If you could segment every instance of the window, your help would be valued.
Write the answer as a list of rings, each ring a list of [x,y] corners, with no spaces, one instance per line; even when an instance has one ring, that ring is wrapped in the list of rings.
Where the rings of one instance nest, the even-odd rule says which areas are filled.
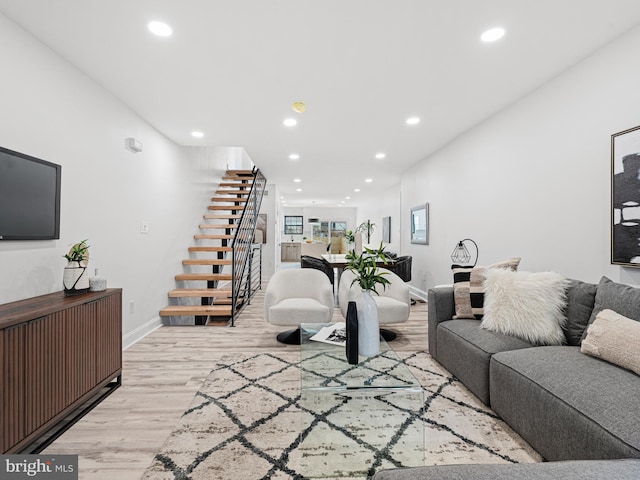
[[[284,234],[291,234],[289,235],[298,234],[303,234],[303,216],[288,216],[284,215]]]

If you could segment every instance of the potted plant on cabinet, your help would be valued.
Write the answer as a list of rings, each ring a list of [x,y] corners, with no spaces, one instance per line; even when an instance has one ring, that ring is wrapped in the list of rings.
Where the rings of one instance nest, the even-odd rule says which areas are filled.
[[[388,273],[378,270],[378,261],[386,265],[388,260],[381,242],[377,249],[364,248],[364,252],[359,255],[351,250],[346,256],[348,263],[346,269],[354,273],[355,277],[351,285],[358,284],[363,292],[357,303],[358,323],[358,347],[360,355],[367,356],[374,356],[378,354],[380,349],[379,334],[379,326],[376,303],[372,296],[372,292],[378,294],[377,288],[381,285],[384,289],[391,282],[384,276]]]
[[[67,254],[64,255],[68,262],[64,270],[63,283],[65,295],[75,295],[85,293],[89,290],[89,279],[87,271],[89,256],[89,247],[86,239],[73,245]]]

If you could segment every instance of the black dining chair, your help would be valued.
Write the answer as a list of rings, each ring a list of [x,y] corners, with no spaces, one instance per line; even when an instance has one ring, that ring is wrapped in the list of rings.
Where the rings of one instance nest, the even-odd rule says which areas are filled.
[[[304,255],[301,258],[301,268],[313,268],[324,272],[328,276],[330,281],[333,286],[334,282],[334,271],[330,264],[325,259]]]

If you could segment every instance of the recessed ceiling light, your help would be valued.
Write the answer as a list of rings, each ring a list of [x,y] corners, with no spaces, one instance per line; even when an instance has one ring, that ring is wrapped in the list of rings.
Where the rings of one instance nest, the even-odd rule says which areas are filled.
[[[192,131],[191,134],[193,137],[198,138],[202,138],[204,137],[204,133],[200,131]]]
[[[296,192],[300,192],[303,190],[301,188],[297,188],[296,191]]]
[[[294,153],[289,155],[289,159],[294,160],[296,160],[300,158],[299,154]]]
[[[157,21],[153,21],[148,23],[148,29],[155,35],[163,37],[167,37],[172,35],[172,28],[164,22]]]
[[[493,42],[498,40],[502,38],[505,34],[505,29],[500,27],[496,27],[498,28],[493,28],[486,31],[480,37],[483,42]]]
[[[299,178],[295,178],[293,181],[297,183],[301,182],[301,179]]]
[[[354,192],[360,192],[360,190],[361,189],[358,188],[354,189]]]
[[[341,201],[341,204],[347,203],[344,201],[345,200]]]
[[[420,118],[415,116],[413,117],[409,117],[406,121],[407,124],[410,125],[418,125],[416,124],[420,123]]]
[[[288,118],[283,121],[283,124],[288,127],[292,127],[297,125],[297,120],[293,118]]]
[[[367,183],[370,183],[374,180],[370,178],[366,178],[368,179],[365,179],[366,184]]]
[[[381,152],[380,153],[376,153],[375,158],[378,159],[384,159],[386,156],[386,154]]]
[[[346,200],[350,200],[352,198],[350,196],[346,196],[345,198]]]

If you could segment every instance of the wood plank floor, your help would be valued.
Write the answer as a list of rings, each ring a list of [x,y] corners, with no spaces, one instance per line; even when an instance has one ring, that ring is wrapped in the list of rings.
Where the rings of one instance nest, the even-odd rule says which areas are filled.
[[[235,327],[174,326],[160,328],[123,352],[123,385],[49,447],[45,454],[79,454],[79,479],[84,480],[138,480],[173,429],[181,415],[189,405],[202,382],[212,368],[213,358],[222,352],[253,352],[299,350],[299,346],[284,345],[276,342],[275,335],[286,328],[272,326],[263,320],[263,288],[237,318]],[[391,328],[399,334],[392,345],[395,350],[415,351],[427,349],[427,304],[419,302],[412,306],[409,322]],[[344,321],[337,307],[334,312],[334,321]]]

